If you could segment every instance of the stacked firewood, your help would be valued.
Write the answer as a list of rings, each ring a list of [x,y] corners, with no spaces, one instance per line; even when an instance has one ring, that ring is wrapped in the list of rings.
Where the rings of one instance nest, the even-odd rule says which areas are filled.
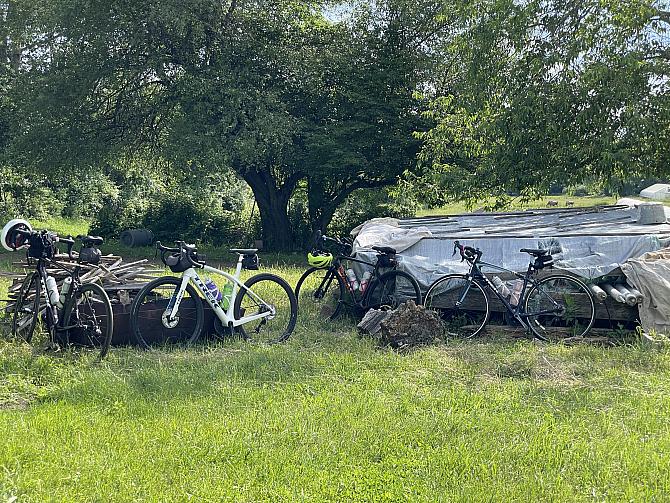
[[[123,301],[128,298],[130,292],[139,290],[148,281],[155,278],[156,271],[155,267],[149,264],[147,259],[130,262],[124,262],[122,257],[114,255],[102,256],[99,265],[77,264],[77,253],[73,252],[73,257],[63,254],[59,254],[47,265],[47,274],[55,279],[60,290],[64,280],[77,265],[81,268],[80,279],[82,283],[98,283],[108,292],[110,299],[118,297]],[[27,263],[29,259],[25,258],[21,261],[12,263],[16,268],[25,270],[23,274],[18,273],[12,274],[14,280],[8,291],[8,302],[5,308],[5,312],[12,312],[14,305],[22,286],[26,280],[35,270],[35,265]]]

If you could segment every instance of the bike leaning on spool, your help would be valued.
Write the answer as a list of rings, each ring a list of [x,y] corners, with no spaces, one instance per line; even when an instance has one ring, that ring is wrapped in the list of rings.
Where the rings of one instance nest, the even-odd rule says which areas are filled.
[[[68,254],[71,258],[75,239],[60,237],[55,233],[44,230],[34,232],[26,220],[12,220],[2,230],[1,242],[3,247],[9,250],[27,249],[29,263],[35,262],[35,272],[27,277],[20,290],[14,308],[12,323],[12,335],[31,344],[41,312],[50,344],[56,347],[78,345],[95,348],[103,358],[108,353],[114,329],[112,307],[108,296],[100,285],[93,283],[82,284],[80,277],[82,266],[97,265],[100,261],[101,254],[97,247],[103,243],[103,239],[96,236],[76,236],[81,243],[76,266],[71,269],[69,264],[59,262],[56,258],[57,243],[67,244]],[[47,267],[51,263],[69,272],[59,292],[55,279],[48,274]]]
[[[460,337],[469,338],[478,335],[488,323],[491,311],[487,288],[495,295],[512,318],[538,338],[546,341],[552,336],[585,336],[591,329],[595,320],[595,304],[589,288],[580,280],[562,273],[554,273],[537,279],[538,271],[553,266],[553,258],[547,249],[521,249],[520,252],[529,254],[532,258],[525,274],[520,274],[496,265],[481,261],[482,251],[454,241],[454,253],[460,253],[462,261],[467,261],[470,266],[469,274],[449,274],[438,279],[430,286],[425,299],[425,307],[438,313],[445,323],[449,332]],[[521,287],[514,305],[499,290],[493,281],[484,275],[482,267],[509,273],[515,276]]]
[[[258,270],[257,249],[230,249],[239,256],[234,276],[205,264],[204,258],[198,255],[197,248],[179,240],[175,248],[166,247],[157,241],[156,246],[161,253],[161,261],[175,273],[181,273],[181,277],[166,276],[155,279],[141,289],[131,304],[131,327],[138,344],[148,350],[152,344],[179,343],[193,344],[200,337],[204,324],[204,309],[199,292],[212,309],[221,326],[230,330],[237,329],[244,338],[269,343],[282,342],[289,338],[296,325],[298,305],[294,294],[287,282],[276,275],[267,273],[257,274],[243,283],[239,280],[242,269]],[[224,299],[219,297],[198,274],[198,270],[214,275],[223,276],[231,287]]]

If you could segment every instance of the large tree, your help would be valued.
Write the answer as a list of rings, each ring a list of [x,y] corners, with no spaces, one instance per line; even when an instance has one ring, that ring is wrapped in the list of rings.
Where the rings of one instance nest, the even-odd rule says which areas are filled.
[[[17,95],[21,116],[13,151],[26,162],[46,169],[101,164],[149,147],[177,170],[187,170],[195,176],[202,170],[235,170],[250,186],[258,204],[267,246],[274,248],[291,248],[294,241],[286,207],[300,182],[309,184],[310,213],[316,227],[327,226],[337,205],[353,190],[393,183],[404,170],[412,167],[417,145],[410,135],[420,121],[412,94],[420,80],[426,35],[431,29],[440,3],[424,1],[432,10],[413,16],[408,2],[389,0],[367,9],[352,8],[346,20],[334,21],[320,1],[206,0],[185,3],[177,0],[131,0],[97,1],[77,4],[64,0],[46,0],[35,5],[25,0],[17,0],[32,8],[22,18],[25,33],[32,37]]]
[[[654,0],[525,0],[476,0],[463,18],[459,34],[444,41],[442,56],[443,72],[429,114],[436,126],[421,136],[424,142],[422,157],[432,182],[439,180],[448,196],[479,202],[493,196],[504,204],[510,192],[531,198],[546,192],[552,184],[577,184],[588,178],[614,186],[621,180],[641,175],[670,176],[670,121],[668,13]]]

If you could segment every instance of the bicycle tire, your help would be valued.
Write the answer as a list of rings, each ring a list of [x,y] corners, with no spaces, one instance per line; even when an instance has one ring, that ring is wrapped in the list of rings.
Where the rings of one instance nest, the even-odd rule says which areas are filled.
[[[196,342],[200,336],[204,326],[204,311],[201,298],[191,284],[187,284],[185,295],[180,304],[180,316],[177,317],[177,323],[172,327],[166,326],[162,319],[162,315],[176,289],[180,287],[182,279],[177,277],[165,276],[153,280],[142,288],[132,302],[130,319],[131,329],[137,343],[142,348],[148,350],[154,345],[181,343],[192,344]],[[188,303],[192,311],[187,318],[181,314]],[[163,292],[161,294],[161,287],[165,287]]]
[[[445,324],[448,334],[463,338],[471,338],[480,334],[490,319],[490,303],[487,293],[480,283],[463,274],[450,274],[440,278],[431,285],[426,295],[424,304],[426,308],[436,311]],[[462,304],[457,304],[463,298]]]
[[[66,345],[71,345],[74,338],[78,339],[80,344],[98,349],[100,358],[104,358],[108,353],[111,343],[114,327],[114,317],[111,302],[105,290],[98,284],[88,283],[77,288],[71,297],[67,300],[63,313],[61,325],[68,328],[64,331]]]
[[[417,281],[409,274],[403,271],[391,270],[374,279],[365,294],[364,306],[366,310],[371,309],[394,309],[407,300],[413,300],[419,306],[422,301],[420,288]]]
[[[342,308],[342,300],[344,296],[345,288],[344,281],[336,271],[332,269],[323,269],[312,267],[304,272],[300,278],[295,289],[295,295],[300,309],[311,313],[313,309],[318,312],[319,317],[325,320],[333,320],[337,318],[341,312]],[[325,292],[321,287],[325,285]]]
[[[250,278],[243,284],[266,303],[270,304],[279,312],[278,307],[288,307],[288,314],[282,308],[282,314],[277,314],[271,318],[267,317],[244,325],[256,324],[256,337],[250,337],[248,331],[241,325],[237,327],[241,335],[248,340],[261,340],[260,333],[262,327],[267,335],[263,341],[272,344],[286,341],[292,333],[296,325],[298,309],[298,304],[295,294],[287,282],[274,274],[266,273],[261,273]],[[234,307],[234,314],[236,321],[255,312],[260,313],[265,311],[267,307],[256,300],[247,290],[242,290],[236,297]],[[276,294],[280,302],[270,300],[270,293]],[[274,282],[275,291],[270,292],[269,290]],[[272,322],[272,333],[269,327]],[[288,302],[284,298],[284,292]]]
[[[583,282],[571,276],[559,274],[554,274],[541,279],[531,287],[524,299],[524,313],[528,320],[530,329],[536,337],[542,340],[549,340],[551,335],[556,336],[567,331],[569,336],[582,337],[589,332],[595,320],[595,303],[591,292]],[[555,313],[544,313],[557,301],[556,297],[560,297],[559,303],[560,307]],[[537,315],[532,315],[533,311]]]
[[[14,307],[14,311],[12,319],[12,336],[21,339],[27,343],[31,342],[39,314],[41,295],[41,282],[39,274],[36,272],[27,277],[22,285]],[[32,300],[30,297],[30,292],[35,292]],[[25,316],[19,318],[20,313],[25,313]]]

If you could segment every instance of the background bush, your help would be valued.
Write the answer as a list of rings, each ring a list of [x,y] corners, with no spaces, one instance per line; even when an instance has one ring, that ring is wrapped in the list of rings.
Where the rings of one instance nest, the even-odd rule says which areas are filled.
[[[344,203],[336,212],[332,221],[327,230],[328,233],[339,236],[349,235],[350,231],[362,223],[370,219],[380,217],[403,218],[414,217],[419,205],[414,198],[398,188],[393,187],[375,190],[360,190],[351,194]]]

